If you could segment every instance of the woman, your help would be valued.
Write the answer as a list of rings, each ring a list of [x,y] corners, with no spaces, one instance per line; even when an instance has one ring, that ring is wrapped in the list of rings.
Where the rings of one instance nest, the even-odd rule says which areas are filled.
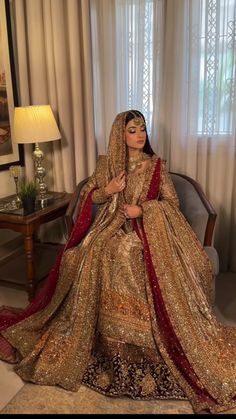
[[[25,310],[18,312],[4,308],[0,314],[0,351],[2,359],[16,363],[15,370],[24,380],[46,385],[59,385],[68,390],[76,391],[82,383],[106,395],[117,396],[127,395],[139,399],[167,398],[188,399],[197,413],[203,410],[218,412],[234,407],[236,403],[236,336],[235,329],[219,325],[211,311],[212,295],[212,272],[209,260],[197,238],[179,210],[177,196],[163,160],[154,154],[149,144],[144,117],[139,111],[127,111],[117,115],[112,126],[107,156],[100,156],[95,171],[84,187],[76,221],[69,240],[51,272],[43,289],[35,299]],[[92,223],[92,203],[97,204],[97,215]]]

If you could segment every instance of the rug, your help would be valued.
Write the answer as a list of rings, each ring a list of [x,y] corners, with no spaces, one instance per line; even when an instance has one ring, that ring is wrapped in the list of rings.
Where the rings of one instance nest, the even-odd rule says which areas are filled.
[[[145,401],[133,400],[127,397],[119,398],[108,397],[94,391],[82,385],[77,393],[66,391],[59,387],[42,386],[31,384],[25,384],[14,397],[3,409],[0,414],[194,414],[189,402],[180,400],[155,400]]]

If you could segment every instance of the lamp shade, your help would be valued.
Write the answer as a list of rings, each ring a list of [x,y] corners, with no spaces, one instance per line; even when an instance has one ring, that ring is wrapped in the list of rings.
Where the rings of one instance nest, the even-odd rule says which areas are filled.
[[[60,139],[61,135],[59,130],[54,116],[50,105],[32,105],[34,106],[19,107],[15,107],[14,115],[13,130],[13,141],[16,143],[20,143],[24,144],[29,143],[36,143],[41,142],[52,141]]]

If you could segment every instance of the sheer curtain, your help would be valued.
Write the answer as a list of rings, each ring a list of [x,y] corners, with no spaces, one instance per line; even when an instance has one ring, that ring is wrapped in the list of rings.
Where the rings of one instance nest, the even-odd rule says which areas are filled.
[[[162,60],[164,1],[160,0],[90,0],[93,56],[94,95],[95,117],[95,128],[98,150],[98,154],[104,154],[108,143],[111,126],[116,114],[127,109],[139,109],[145,116],[150,135],[153,113],[157,117],[159,113],[159,103],[155,96],[160,88],[162,76]]]
[[[73,192],[77,182],[90,174],[94,170],[96,158],[93,115],[92,72],[91,53],[90,20],[89,2],[85,0],[11,0],[11,7],[15,28],[15,49],[17,66],[19,93],[19,104],[23,106],[50,103],[57,119],[62,138],[60,141],[41,144],[45,152],[45,164],[48,173],[46,181],[53,190]],[[26,169],[29,176],[33,173],[31,147],[25,147],[26,161]]]
[[[167,0],[166,4],[165,27],[165,69],[160,108],[161,109],[160,122],[154,120],[153,130],[154,136],[157,140],[157,151],[168,159],[170,170],[187,174],[199,181],[218,213],[215,243],[220,255],[221,269],[228,269],[236,270],[236,249],[235,245],[236,221],[235,194],[236,185],[235,172],[236,165],[235,148],[235,125],[236,105],[235,96],[236,44],[235,40],[236,32],[236,2],[232,0],[184,0],[177,2]]]

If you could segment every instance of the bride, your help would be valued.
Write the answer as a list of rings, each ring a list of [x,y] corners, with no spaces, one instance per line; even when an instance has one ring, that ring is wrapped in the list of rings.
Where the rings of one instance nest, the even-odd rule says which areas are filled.
[[[117,115],[112,126],[107,155],[99,157],[96,169],[83,188],[76,221],[68,241],[58,258],[43,288],[29,305],[22,311],[2,307],[0,311],[0,358],[15,364],[14,368],[23,380],[45,385],[58,385],[68,390],[76,391],[82,383],[108,396],[129,396],[136,399],[186,399],[190,401],[195,412],[207,411],[218,412],[233,408],[236,404],[236,329],[219,324],[211,310],[213,291],[213,276],[210,262],[199,241],[179,209],[177,196],[164,160],[160,158],[152,151],[146,130],[145,118],[138,110],[123,112]],[[96,219],[92,222],[92,207],[96,203]]]

